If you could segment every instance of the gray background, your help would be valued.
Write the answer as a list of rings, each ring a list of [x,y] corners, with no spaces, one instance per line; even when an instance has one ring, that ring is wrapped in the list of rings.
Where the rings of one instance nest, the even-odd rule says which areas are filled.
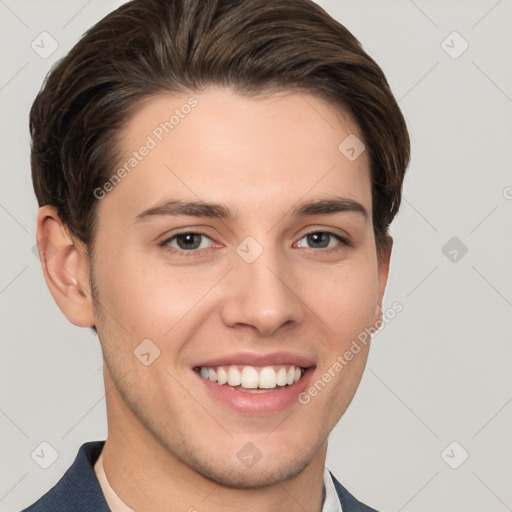
[[[512,511],[512,371],[511,315],[512,301],[512,177],[509,151],[512,133],[512,1],[326,0],[318,2],[350,29],[383,68],[408,121],[412,142],[412,162],[405,183],[403,207],[392,228],[395,244],[384,310],[397,300],[404,308],[375,338],[366,373],[353,403],[331,436],[327,465],[356,496],[379,509],[390,511]],[[33,252],[37,207],[30,180],[27,116],[31,104],[51,64],[66,53],[86,29],[122,2],[93,0],[29,1],[0,0],[1,73],[0,80],[1,135],[0,212],[2,249],[0,271],[1,340],[0,399],[1,463],[0,510],[16,511],[37,499],[63,475],[83,441],[105,439],[107,431],[99,342],[87,329],[76,328],[60,313],[44,283],[39,261]],[[30,45],[45,30],[59,43],[56,52],[43,59]],[[46,470],[39,466],[46,462],[30,455],[41,452],[40,444],[47,441],[59,455]]]

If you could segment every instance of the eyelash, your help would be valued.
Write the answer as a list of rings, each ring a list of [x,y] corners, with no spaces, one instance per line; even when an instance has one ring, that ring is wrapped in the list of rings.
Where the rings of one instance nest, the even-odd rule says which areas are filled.
[[[187,251],[170,247],[168,244],[179,236],[188,235],[199,235],[211,239],[208,235],[197,231],[182,231],[184,232],[177,233],[163,241],[159,245],[167,252],[173,254],[177,254],[181,257],[194,257],[201,256],[204,251],[209,249],[191,250]]]
[[[211,248],[203,249],[198,249],[186,250],[171,248],[168,244],[179,236],[188,235],[199,235],[207,238],[213,241],[209,236],[204,233],[196,231],[182,231],[184,232],[177,233],[161,242],[158,244],[167,252],[173,254],[178,254],[182,257],[197,257],[202,255],[204,251],[205,251]],[[336,239],[343,246],[347,247],[352,244],[345,238],[336,233],[330,231],[314,230],[303,234],[299,241],[303,239],[309,235],[322,233]],[[315,248],[305,248],[311,251],[326,253],[335,252],[341,250],[338,244],[335,247],[319,249]]]

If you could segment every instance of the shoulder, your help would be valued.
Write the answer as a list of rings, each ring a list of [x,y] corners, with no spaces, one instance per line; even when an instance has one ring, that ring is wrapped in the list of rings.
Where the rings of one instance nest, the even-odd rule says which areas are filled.
[[[330,473],[337,493],[341,503],[344,512],[378,512],[378,511],[360,502],[342,486],[340,482],[336,479],[332,473]]]
[[[105,500],[94,471],[94,464],[99,456],[105,441],[94,441],[85,443],[81,446],[73,463],[56,485],[32,505],[21,512],[67,512],[71,510],[83,512],[111,512]]]

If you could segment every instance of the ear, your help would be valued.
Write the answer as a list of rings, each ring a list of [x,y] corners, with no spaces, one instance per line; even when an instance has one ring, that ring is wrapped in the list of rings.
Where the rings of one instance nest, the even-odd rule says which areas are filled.
[[[392,237],[388,234],[386,234],[386,240],[381,252],[380,256],[378,256],[378,301],[376,311],[375,323],[382,323],[382,318],[383,314],[382,309],[382,303],[389,273],[390,258],[391,256],[393,241]]]
[[[92,327],[95,323],[94,319],[92,301],[89,288],[89,281],[90,271],[86,248],[78,242],[73,240],[66,230],[58,215],[55,207],[47,205],[39,209],[37,220],[37,245],[44,275],[47,285],[55,301],[68,320],[79,327]]]

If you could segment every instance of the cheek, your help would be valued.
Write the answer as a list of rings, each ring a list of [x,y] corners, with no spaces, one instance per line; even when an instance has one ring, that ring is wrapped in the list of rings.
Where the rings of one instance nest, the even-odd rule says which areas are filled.
[[[373,324],[378,300],[378,283],[376,266],[368,262],[361,261],[360,263],[346,266],[337,270],[330,269],[325,275],[323,280],[310,276],[305,294],[308,298],[307,302],[327,326],[336,344],[341,345],[338,349],[342,349],[344,344],[349,343],[362,331]],[[319,286],[320,281],[325,284]]]
[[[161,339],[177,324],[190,313],[218,278],[215,269],[204,270],[199,273],[192,274],[179,268],[173,268],[162,263],[147,264],[140,252],[126,250],[124,254],[96,266],[102,271],[98,276],[101,303],[107,311],[111,312],[111,316],[129,332],[132,338],[150,338]]]

